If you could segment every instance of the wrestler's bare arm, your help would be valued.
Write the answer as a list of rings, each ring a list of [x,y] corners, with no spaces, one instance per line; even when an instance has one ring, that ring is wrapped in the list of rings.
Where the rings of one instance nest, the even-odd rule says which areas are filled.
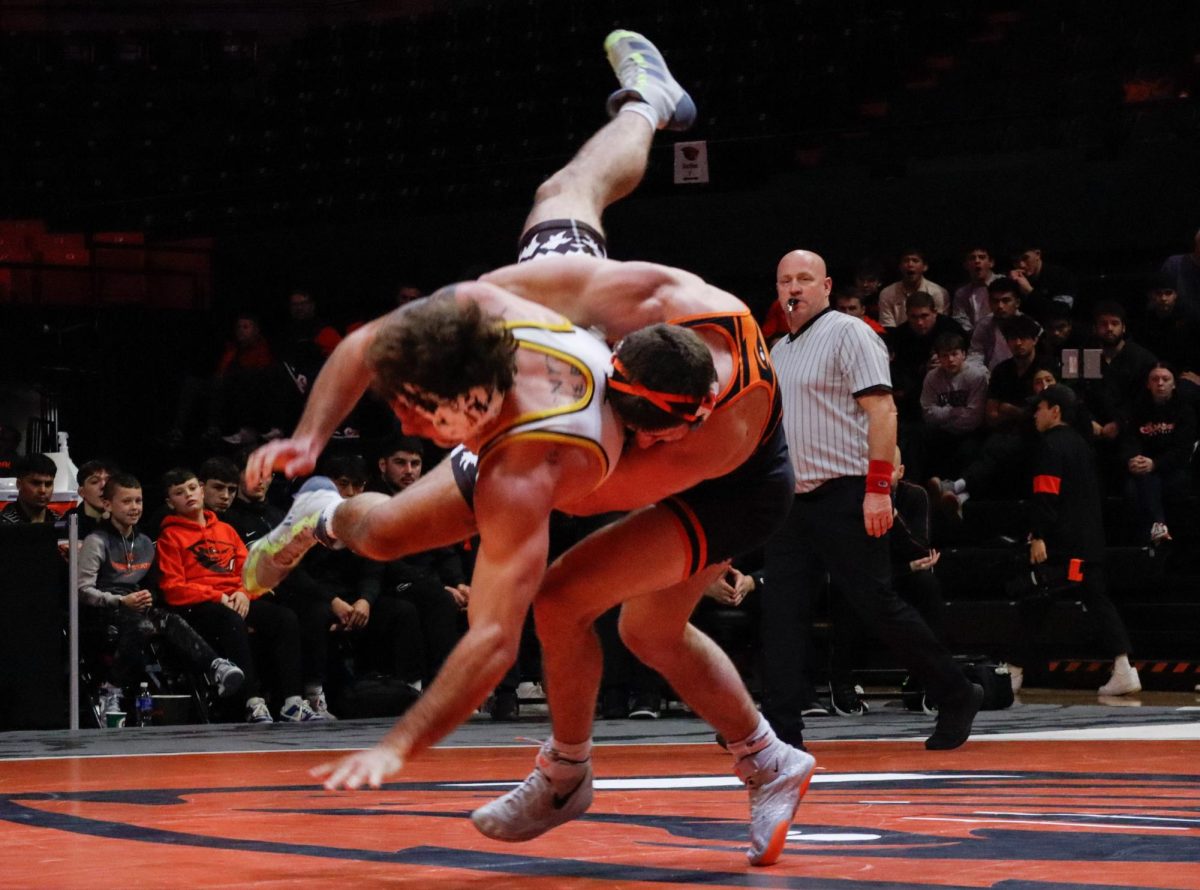
[[[563,478],[579,469],[575,462],[555,460],[556,449],[540,444],[509,446],[498,451],[482,468],[474,499],[481,541],[471,585],[470,627],[443,664],[434,682],[380,743],[373,748],[316,769],[314,775],[327,775],[326,788],[357,787],[365,783],[376,787],[385,776],[401,768],[404,762],[446,735],[465,720],[495,686],[516,657],[524,618],[544,575],[549,549],[549,514],[557,499]]]
[[[276,470],[282,470],[289,478],[312,472],[321,451],[340,421],[346,417],[367,390],[371,377],[367,364],[367,353],[381,319],[361,327],[339,343],[317,376],[296,429],[291,438],[274,440],[257,449],[249,458],[246,466],[247,484],[253,487]]]
[[[698,277],[682,270],[651,263],[614,261],[581,255],[547,257],[502,268],[483,276],[480,280],[555,310],[580,327],[600,327],[610,339],[618,339],[631,331],[693,312],[713,311],[709,305],[711,289]]]

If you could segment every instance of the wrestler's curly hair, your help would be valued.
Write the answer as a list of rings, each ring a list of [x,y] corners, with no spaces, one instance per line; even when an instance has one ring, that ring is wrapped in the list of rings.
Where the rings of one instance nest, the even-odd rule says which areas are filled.
[[[477,303],[456,301],[451,287],[442,289],[430,297],[407,305],[382,324],[368,352],[368,363],[374,373],[374,387],[387,398],[402,392],[405,386],[414,386],[439,398],[448,399],[465,393],[475,386],[493,387],[502,393],[512,388],[516,369],[516,340],[498,316],[486,314]]]
[[[618,345],[616,355],[632,380],[654,391],[693,397],[698,401],[704,397],[717,377],[711,353],[701,338],[694,332],[682,326],[660,323],[631,332]],[[683,422],[680,418],[661,409],[641,397],[608,389],[607,397],[621,420],[635,429],[653,432],[677,426]]]

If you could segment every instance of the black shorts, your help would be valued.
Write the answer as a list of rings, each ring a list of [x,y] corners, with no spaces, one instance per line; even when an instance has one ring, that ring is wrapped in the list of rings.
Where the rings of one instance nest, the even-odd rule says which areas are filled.
[[[725,476],[705,481],[662,502],[679,519],[691,547],[688,576],[694,575],[703,568],[742,555],[764,544],[767,539],[786,519],[794,497],[795,480],[782,423],[775,430],[743,464]]]
[[[569,219],[543,221],[529,228],[523,233],[518,246],[518,262],[524,262],[553,254],[570,255],[580,254],[603,258],[607,258],[607,245],[603,235],[587,223]]]

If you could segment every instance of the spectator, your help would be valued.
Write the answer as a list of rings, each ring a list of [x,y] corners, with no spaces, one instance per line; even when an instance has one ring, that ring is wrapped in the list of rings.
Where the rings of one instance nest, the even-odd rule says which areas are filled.
[[[284,426],[293,428],[311,385],[325,361],[342,339],[335,329],[318,318],[316,301],[308,291],[296,290],[288,296],[288,322],[278,339],[275,352],[293,384]]]
[[[938,337],[949,333],[964,337],[963,329],[950,317],[936,313],[934,297],[924,292],[917,292],[908,297],[906,319],[900,326],[889,330],[887,340],[892,357],[890,366],[894,396],[901,419],[919,419],[921,390],[926,374],[938,364],[933,345]]]
[[[1122,426],[1122,455],[1129,474],[1127,488],[1136,506],[1142,537],[1154,546],[1171,540],[1163,501],[1173,498],[1177,501],[1189,493],[1191,486],[1190,462],[1197,437],[1196,417],[1192,406],[1186,403],[1178,391],[1172,370],[1162,362],[1154,365],[1148,375],[1145,392],[1135,399],[1128,419]]]
[[[1043,363],[1061,372],[1062,362],[1062,353],[1064,349],[1080,349],[1083,345],[1083,338],[1076,332],[1070,308],[1061,303],[1054,302],[1048,306],[1044,315],[1044,325],[1043,334],[1038,343],[1038,354]]]
[[[879,317],[879,301],[885,275],[884,264],[873,258],[862,258],[856,266],[853,275],[852,292],[858,296],[862,301],[868,317],[876,321]]]
[[[53,495],[57,468],[53,460],[44,454],[34,453],[22,457],[14,462],[13,473],[17,482],[17,499],[0,511],[0,524],[30,524],[53,523],[56,518],[48,506]]]
[[[925,278],[924,273],[928,269],[923,250],[911,248],[901,254],[899,262],[900,280],[884,288],[879,295],[879,323],[887,328],[896,328],[903,324],[907,316],[906,305],[909,298],[919,292],[927,293],[933,298],[935,310],[940,314],[946,313],[949,307],[949,296],[945,288]]]
[[[1012,356],[1001,328],[1003,320],[1021,315],[1022,300],[1018,286],[1012,279],[1000,277],[993,280],[987,287],[990,313],[977,321],[971,336],[968,358],[992,371],[1003,361]]]
[[[106,460],[93,459],[84,463],[77,471],[78,493],[81,498],[81,502],[63,515],[63,522],[67,521],[72,514],[78,516],[78,534],[81,541],[95,529],[105,514],[105,487],[111,475],[119,471],[116,465]]]
[[[195,473],[179,467],[164,474],[163,485],[172,512],[164,519],[156,547],[161,589],[167,604],[181,614],[219,652],[244,669],[244,690],[247,722],[274,722],[265,701],[259,694],[259,673],[251,653],[248,628],[253,628],[285,700],[278,713],[282,719],[295,722],[323,719],[302,696],[299,631],[295,615],[267,595],[251,600],[241,587],[241,573],[247,550],[234,529],[204,508],[203,489]]]
[[[1169,256],[1162,265],[1161,271],[1172,284],[1181,301],[1192,311],[1200,313],[1200,229],[1194,234],[1193,251],[1189,253]]]
[[[1001,330],[1011,357],[999,363],[994,369],[989,380],[988,397],[985,408],[985,420],[989,428],[999,430],[1014,429],[1027,417],[1025,410],[1027,401],[1032,394],[1032,379],[1036,372],[1044,366],[1037,361],[1036,344],[1041,332],[1037,322],[1025,315],[1018,315],[1003,320]]]
[[[459,612],[467,606],[470,592],[458,547],[440,547],[384,564],[382,586],[383,596],[397,598],[413,605],[419,614],[424,660],[420,678],[426,683],[430,682],[460,636]],[[424,467],[424,445],[419,438],[400,435],[388,441],[378,461],[378,476],[371,488],[392,496],[420,480]]]
[[[844,291],[834,295],[834,308],[838,311],[860,318],[874,331],[882,337],[885,333],[885,328],[867,314],[865,304],[861,295],[855,291]],[[780,308],[778,312],[782,313],[782,308],[776,300],[771,306]],[[786,324],[784,330],[786,333]]]
[[[1127,414],[1134,399],[1144,388],[1147,377],[1157,358],[1149,350],[1127,338],[1125,310],[1118,302],[1106,301],[1097,305],[1094,311],[1094,335],[1102,351],[1102,389],[1116,414]]]
[[[988,372],[981,365],[966,362],[965,340],[957,334],[949,333],[938,336],[934,347],[939,365],[928,373],[923,384],[920,401],[924,423],[924,471],[917,476],[925,479],[931,469],[939,475],[960,471],[972,455],[977,442],[976,434],[983,426],[988,387]]]
[[[1044,319],[1047,308],[1051,302],[1061,302],[1069,308],[1073,307],[1077,289],[1075,276],[1064,268],[1044,261],[1041,248],[1037,246],[1024,246],[1013,255],[1013,267],[1008,274],[1020,290],[1025,311],[1040,321]]]
[[[988,285],[998,277],[994,271],[994,260],[988,248],[976,246],[969,249],[964,255],[963,264],[968,280],[954,291],[950,315],[968,332],[972,331],[981,320],[991,314]]]
[[[227,342],[217,365],[213,382],[210,409],[210,432],[212,437],[225,432],[225,441],[235,444],[258,443],[260,430],[267,439],[281,435],[278,401],[283,395],[280,373],[270,346],[262,331],[258,318],[251,313],[243,312],[235,317],[232,340]]]
[[[1200,384],[1200,377],[1196,373],[1200,368],[1200,318],[1181,301],[1173,283],[1160,279],[1152,284],[1148,291],[1146,311],[1136,325],[1131,325],[1132,333],[1136,334],[1138,342],[1142,344],[1158,359],[1169,364],[1177,372],[1180,379],[1187,379],[1194,384]]]
[[[209,458],[201,464],[198,477],[203,486],[204,509],[211,511],[219,517],[223,517],[234,501],[239,491],[240,474],[236,464],[228,458],[218,456]]]
[[[1139,675],[1128,659],[1131,647],[1126,629],[1106,591],[1104,568],[1105,544],[1100,489],[1092,450],[1070,425],[1069,416],[1078,402],[1073,392],[1064,386],[1051,386],[1039,394],[1033,422],[1041,437],[1034,464],[1030,525],[1030,562],[1036,566],[1044,565],[1043,576],[1052,584],[1066,583],[1082,600],[1087,613],[1097,625],[1106,652],[1114,659],[1111,678],[1097,691],[1102,696],[1118,696],[1141,691]],[[1018,656],[1009,667],[1013,689],[1017,692],[1023,681],[1023,670],[1038,657],[1038,642],[1050,597],[1026,597],[1022,602],[1021,616],[1022,638],[1018,646]]]
[[[107,479],[102,494],[105,516],[83,542],[79,558],[79,592],[84,611],[85,638],[101,637],[110,625],[117,629],[117,646],[110,673],[103,687],[103,711],[120,711],[120,690],[129,686],[144,663],[143,645],[154,633],[164,636],[174,649],[187,658],[193,669],[209,678],[222,698],[238,693],[244,681],[244,673],[236,664],[220,656],[179,614],[156,606],[145,581],[154,561],[155,547],[149,538],[134,528],[144,512],[141,483],[132,475],[116,472]]]

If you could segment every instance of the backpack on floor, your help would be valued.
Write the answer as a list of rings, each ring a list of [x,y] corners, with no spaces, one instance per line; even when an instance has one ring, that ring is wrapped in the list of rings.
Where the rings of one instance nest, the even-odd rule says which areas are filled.
[[[981,710],[999,710],[1009,708],[1014,702],[1010,675],[1006,665],[1000,665],[985,655],[956,655],[953,659],[964,675],[969,681],[982,687],[984,694]],[[905,708],[912,711],[930,710],[926,707],[924,690],[907,677],[901,687],[901,696]],[[931,707],[936,707],[936,703],[930,703]]]
[[[365,718],[394,717],[402,714],[421,694],[407,683],[394,676],[380,673],[368,673],[354,677],[335,690],[330,690],[330,710],[340,718]]]

